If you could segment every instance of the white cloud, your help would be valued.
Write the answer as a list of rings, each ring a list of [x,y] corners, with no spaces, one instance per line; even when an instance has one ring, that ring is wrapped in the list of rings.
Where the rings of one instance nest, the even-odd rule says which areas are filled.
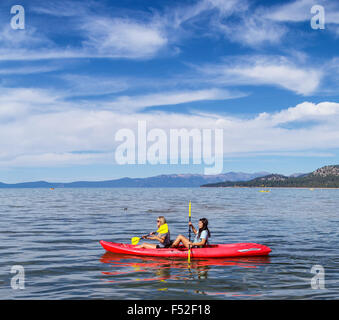
[[[311,18],[311,12],[310,14],[311,7],[319,1],[313,0],[300,0],[296,1],[281,5],[277,5],[270,10],[266,12],[266,18],[277,21],[284,22],[298,22],[312,19]]]
[[[284,26],[280,24],[272,23],[272,21],[265,19],[261,16],[257,16],[255,14],[251,15],[244,15],[241,20],[241,22],[234,23],[230,22],[222,23],[221,22],[214,24],[231,40],[247,46],[256,47],[266,43],[275,44],[279,43],[281,39],[285,34],[287,30]]]
[[[0,66],[0,75],[23,75],[41,73],[46,73],[55,71],[59,69],[59,67],[58,66],[54,66],[50,65],[52,66],[24,66],[8,68],[1,68]]]
[[[27,30],[16,34],[7,26],[0,34],[0,60],[28,60],[81,58],[142,59],[149,59],[170,52],[175,55],[181,48],[176,47],[188,37],[200,36],[219,37],[223,36],[227,39],[242,45],[256,48],[265,44],[277,45],[290,30],[287,22],[296,22],[310,20],[312,16],[310,9],[316,0],[300,0],[281,5],[275,5],[268,8],[261,6],[253,7],[251,2],[244,0],[239,1],[235,0],[226,1],[222,0],[201,0],[187,5],[165,7],[163,11],[154,9],[151,14],[140,10],[133,12],[128,16],[105,10],[104,4],[77,2],[69,4],[63,1],[45,6],[36,6],[31,9],[39,15],[48,15],[59,20],[62,25],[73,38],[71,45],[65,46],[55,43],[47,30],[28,26]],[[337,5],[326,0],[323,4],[326,10],[326,23],[339,23],[339,9]]]
[[[27,116],[28,114],[46,112],[48,111],[53,112],[56,108],[58,109],[62,103],[60,100],[61,96],[58,94],[49,90],[38,89],[30,88],[1,88],[0,95],[0,123],[2,122],[9,121],[9,119],[16,119]]]
[[[55,47],[49,48],[28,48],[24,47],[16,48],[10,47],[0,48],[0,61],[20,61],[18,60],[27,61],[41,60],[58,59],[64,59],[79,58],[77,59],[86,58],[95,58],[97,56],[93,53],[87,52],[83,50],[79,49],[66,49]]]
[[[312,103],[308,102],[304,102],[294,107],[292,107],[275,114],[271,114],[263,113],[259,115],[258,119],[267,121],[275,125],[299,121],[305,122],[312,121],[324,121],[322,120],[333,121],[332,116],[337,117],[339,114],[339,103],[327,102],[320,103],[316,105]]]
[[[308,95],[314,93],[317,89],[320,83],[322,76],[322,71],[318,69],[305,66],[295,65],[287,57],[267,56],[246,56],[241,58],[237,57],[232,57],[223,63],[214,65],[208,65],[196,68],[207,75],[211,76],[212,81],[230,85],[271,85],[278,86],[291,91],[304,95]]]
[[[261,14],[260,10],[253,9],[248,1],[244,0],[231,0],[227,1],[221,0],[201,0],[191,5],[176,7],[166,12],[163,18],[166,22],[166,28],[170,30],[172,28],[179,30],[184,35],[190,31],[195,30],[201,35],[216,36],[225,36],[229,41],[237,42],[243,45],[253,47],[267,43],[277,44],[286,32],[286,28],[280,24],[267,18]]]
[[[59,1],[47,1],[41,2],[36,5],[33,4],[30,10],[33,12],[40,14],[59,17],[71,17],[88,14],[89,10],[90,10],[91,6],[99,6],[99,4],[91,0],[83,1],[79,1],[75,0],[71,1],[57,0]]]
[[[271,10],[266,10],[265,17],[267,19],[282,22],[298,22],[311,21],[311,18],[316,15],[311,13],[311,9],[314,5],[318,5],[322,6],[325,10],[325,22],[331,24],[339,24],[339,5],[337,1],[327,0],[297,0],[284,4],[274,6]]]
[[[21,155],[17,155],[14,157],[12,157],[8,160],[0,155],[0,166],[7,167],[15,167],[19,166],[30,167],[49,167],[62,166],[79,165],[106,163],[112,162],[114,156],[113,152],[101,153],[76,153],[60,152],[62,153],[54,152],[48,152],[50,153],[29,154]]]
[[[61,79],[66,81],[65,86],[66,84],[65,95],[74,97],[79,96],[102,95],[115,93],[123,91],[130,87],[129,80],[122,78],[108,77],[92,75],[66,74],[61,76]]]
[[[70,4],[64,1],[48,6],[33,6],[31,10],[40,15],[48,15],[59,20],[63,28],[67,29],[68,34],[73,37],[72,44],[67,46],[60,45],[53,41],[48,29],[41,28],[37,29],[29,25],[23,33],[15,33],[7,27],[0,35],[0,42],[5,43],[0,50],[0,60],[29,60],[83,58],[105,58],[148,59],[166,52],[177,53],[179,49],[175,46],[182,42],[186,37],[190,37],[197,32],[201,36],[225,36],[229,39],[250,46],[256,46],[267,42],[276,44],[285,33],[285,29],[274,21],[259,15],[250,6],[247,1],[232,0],[228,1],[218,0],[201,0],[185,6],[176,6],[166,7],[163,12],[154,9],[151,14],[144,12],[135,12],[135,18],[125,16],[123,18],[114,12],[103,11],[103,4],[99,6],[103,14],[99,15],[95,9],[99,4],[92,2],[88,3],[78,2]]]
[[[38,47],[45,44],[46,47],[52,43],[43,33],[39,32],[36,28],[32,27],[28,27],[24,29],[19,31],[17,30],[13,30],[10,25],[1,25],[0,34],[0,43],[2,48],[6,48],[17,49],[23,47],[27,47],[31,48]]]
[[[50,29],[43,27],[40,22],[39,28],[34,27],[34,21],[27,25],[25,30],[12,30],[9,25],[4,25],[0,32],[0,60],[29,60],[83,58],[111,58],[144,59],[151,58],[161,50],[166,47],[168,41],[166,36],[166,32],[162,29],[162,24],[154,17],[138,20],[131,18],[124,18],[110,17],[105,14],[101,16],[92,12],[89,5],[84,3],[79,2],[70,6],[65,1],[58,4],[51,4],[52,8],[46,7],[33,7],[32,10],[36,13],[46,15],[52,15],[58,19],[64,29],[66,27],[68,35],[73,37],[72,44],[62,45],[53,40]]]
[[[96,51],[98,56],[131,58],[144,58],[151,57],[156,54],[159,50],[165,47],[167,43],[167,39],[157,25],[153,25],[150,23],[142,23],[134,21],[128,19],[110,18],[88,17],[82,27],[88,38],[83,42],[85,48],[90,51]]]
[[[115,79],[106,79],[107,83],[102,86],[99,90],[94,90],[98,82],[102,83],[102,79],[75,75],[68,75],[63,78],[70,82],[70,88],[62,91],[57,91],[44,89],[26,88],[0,88],[0,121],[1,123],[26,117],[27,115],[51,113],[57,112],[61,114],[68,111],[74,111],[80,109],[84,111],[89,110],[106,110],[128,114],[132,114],[143,109],[158,106],[176,105],[191,102],[210,100],[222,100],[238,98],[246,95],[240,92],[217,89],[193,90],[169,91],[142,95],[128,96],[119,96],[113,100],[109,98],[103,99],[94,99],[88,100],[82,99],[76,102],[66,100],[71,97],[90,95],[105,94],[122,91],[127,88],[127,84],[122,83]],[[80,84],[77,84],[77,80],[80,80]]]
[[[72,105],[53,93],[44,91],[25,91],[21,90],[16,92],[12,91],[5,95],[0,96],[0,151],[0,166],[6,167],[25,166],[41,166],[110,163],[115,162],[111,156],[118,144],[114,139],[116,133],[119,129],[126,128],[136,130],[138,121],[146,120],[148,129],[161,128],[167,132],[171,129],[209,129],[222,128],[224,132],[224,157],[247,155],[275,155],[303,155],[330,154],[329,149],[339,147],[339,103],[325,102],[317,104],[306,102],[290,108],[274,113],[263,113],[249,119],[211,114],[181,114],[160,112],[142,113],[133,112],[127,113],[111,110],[107,107],[94,105],[90,108],[74,102]],[[153,99],[136,97],[137,107],[150,103]],[[164,104],[168,101],[174,104],[173,97],[170,96],[160,102]],[[206,92],[201,94],[200,98],[214,94]],[[178,101],[186,101],[187,97],[183,95]],[[53,105],[47,112],[43,107]],[[17,107],[11,111],[6,106]],[[298,121],[298,126],[292,125]]]
[[[172,27],[176,29],[181,27],[186,24],[190,24],[198,23],[198,20],[205,17],[206,15],[210,15],[210,18],[214,19],[218,19],[225,18],[230,16],[247,10],[248,6],[247,1],[241,0],[201,0],[191,4],[184,6],[183,5],[168,9],[165,13],[161,18],[166,21],[166,25],[170,28]]]
[[[105,106],[113,110],[120,110],[123,112],[134,112],[138,110],[150,107],[157,106],[175,105],[185,103],[198,101],[213,100],[223,100],[236,98],[243,97],[245,94],[237,92],[231,92],[226,90],[216,89],[208,89],[204,90],[181,91],[171,92],[165,92],[129,97],[131,96],[123,96],[116,99],[114,102],[104,103]]]

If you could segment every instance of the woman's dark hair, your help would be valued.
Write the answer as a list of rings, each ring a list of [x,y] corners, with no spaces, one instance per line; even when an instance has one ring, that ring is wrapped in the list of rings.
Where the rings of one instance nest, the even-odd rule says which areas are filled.
[[[202,218],[198,221],[201,221],[203,223],[203,227],[201,228],[199,228],[199,236],[200,238],[201,233],[203,230],[207,230],[208,234],[208,238],[209,236],[210,238],[211,234],[208,228],[208,220],[206,218]]]

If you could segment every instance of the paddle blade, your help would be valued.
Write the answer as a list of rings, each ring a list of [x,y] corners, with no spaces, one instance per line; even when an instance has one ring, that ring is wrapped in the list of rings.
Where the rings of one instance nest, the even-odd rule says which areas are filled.
[[[140,239],[139,237],[133,237],[131,240],[131,244],[133,245],[137,245],[139,243]]]
[[[188,263],[190,263],[191,254],[191,250],[189,248],[188,253]]]

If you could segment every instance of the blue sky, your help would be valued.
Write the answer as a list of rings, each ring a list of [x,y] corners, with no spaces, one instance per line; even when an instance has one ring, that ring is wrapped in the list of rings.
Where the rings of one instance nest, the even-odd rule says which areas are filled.
[[[0,182],[15,182],[39,180],[60,181],[115,179],[126,176],[140,177],[171,173],[203,173],[203,165],[117,165],[113,156],[116,148],[115,133],[124,128],[136,130],[138,120],[147,121],[149,128],[159,128],[166,131],[177,128],[198,129],[224,129],[223,172],[234,171],[252,172],[265,171],[289,174],[297,172],[308,172],[327,164],[338,164],[339,136],[339,44],[339,2],[326,0],[269,1],[219,0],[181,1],[45,1],[3,1],[0,5]],[[25,8],[25,30],[12,30],[10,8],[18,3]],[[325,29],[311,28],[311,7],[321,4],[325,13]]]

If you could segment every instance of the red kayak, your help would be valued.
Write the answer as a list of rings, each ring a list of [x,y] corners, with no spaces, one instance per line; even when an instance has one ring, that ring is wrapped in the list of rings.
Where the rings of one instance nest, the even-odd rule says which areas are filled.
[[[258,256],[266,256],[271,252],[270,248],[264,245],[253,243],[236,243],[232,244],[221,244],[209,245],[203,248],[191,248],[191,258],[216,258],[235,257]],[[134,245],[128,244],[100,241],[100,243],[104,249],[110,252],[122,254],[128,254],[142,256],[170,257],[187,259],[188,255],[188,249],[184,247],[172,248],[147,249],[143,248],[138,248]]]

